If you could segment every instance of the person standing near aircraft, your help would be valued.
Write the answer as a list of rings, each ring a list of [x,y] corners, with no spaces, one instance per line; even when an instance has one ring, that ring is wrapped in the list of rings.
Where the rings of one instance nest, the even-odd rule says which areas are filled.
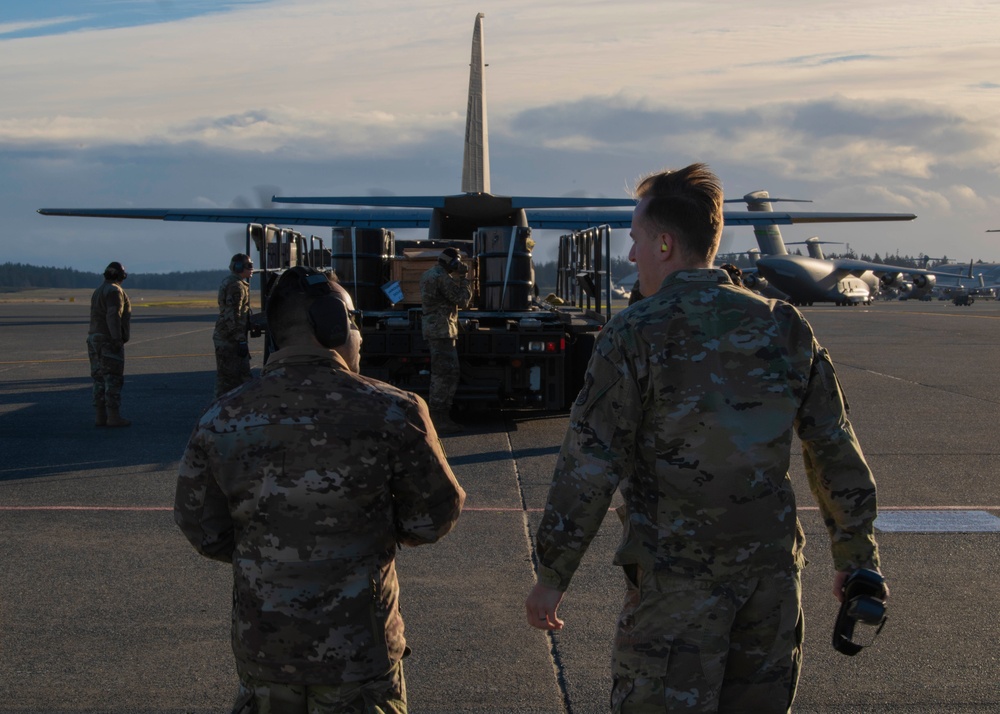
[[[651,175],[637,184],[630,257],[637,265],[644,299],[613,317],[601,332],[559,456],[543,519],[537,531],[537,582],[525,602],[528,622],[537,629],[561,629],[557,609],[583,554],[599,528],[616,489],[622,492],[624,536],[614,559],[626,576],[626,595],[614,643],[612,709],[616,712],[712,711],[789,712],[798,681],[803,627],[800,578],[804,541],[788,473],[793,432],[801,439],[808,480],[831,536],[835,594],[840,600],[847,575],[859,568],[879,568],[873,525],[876,514],[876,486],[847,417],[847,407],[831,362],[802,315],[786,302],[764,299],[733,285],[726,271],[711,268],[722,228],[722,188],[716,176],[702,163],[679,170]]]
[[[265,307],[269,333],[275,347],[258,378],[224,394],[200,417],[180,462],[174,510],[177,525],[200,554],[233,565],[232,643],[241,687],[233,712],[329,713],[349,711],[406,714],[406,695],[402,661],[407,651],[398,603],[399,589],[394,563],[397,547],[433,543],[451,531],[466,497],[449,466],[424,402],[419,396],[358,374],[361,334],[351,318],[353,304],[349,293],[318,270],[295,266],[280,276]]]
[[[127,427],[132,423],[120,415],[121,395],[124,382],[125,343],[129,342],[131,310],[130,300],[120,284],[127,278],[127,272],[122,264],[116,261],[110,263],[104,271],[104,282],[92,293],[89,331],[87,340],[88,354],[93,385],[93,402],[96,412],[95,425],[99,427]]]
[[[247,338],[250,317],[249,282],[253,272],[253,264],[250,256],[239,252],[231,258],[230,272],[222,282],[218,291],[218,304],[219,312],[213,336],[217,368],[215,391],[216,398],[251,379],[250,356]]]
[[[460,379],[460,366],[456,346],[458,331],[458,309],[466,307],[473,296],[470,282],[467,277],[468,269],[457,249],[449,247],[443,250],[436,265],[425,271],[420,280],[422,307],[422,334],[429,347],[431,359],[431,379],[428,399],[432,418],[439,432],[444,434],[461,432],[463,428],[453,421],[450,414],[453,400]]]

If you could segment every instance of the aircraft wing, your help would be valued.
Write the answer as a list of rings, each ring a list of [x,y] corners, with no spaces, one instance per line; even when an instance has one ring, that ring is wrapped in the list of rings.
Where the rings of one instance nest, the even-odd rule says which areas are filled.
[[[258,223],[288,226],[323,226],[381,228],[417,228],[429,226],[433,209],[443,207],[445,197],[355,197],[356,207],[328,208],[230,208],[226,209],[144,208],[129,209],[113,208],[42,208],[37,211],[42,215],[156,220],[189,222]],[[619,205],[635,205],[629,199],[583,199],[522,197],[515,200],[523,207],[529,225],[537,229],[578,230],[600,225],[608,225],[612,228],[629,228],[633,211],[610,208]],[[760,212],[737,211],[724,213],[725,225],[788,225],[798,223],[892,221],[913,220],[912,214]],[[595,202],[607,202],[608,207],[576,208],[571,206],[593,206]],[[570,207],[555,207],[559,202]],[[320,199],[324,201],[347,199]]]
[[[445,208],[446,200],[455,197],[443,196],[373,196],[365,197],[353,196],[331,197],[297,197],[273,196],[272,203],[366,206],[404,208]],[[629,198],[606,198],[513,196],[505,199],[513,209],[585,208],[612,207],[625,207],[634,208],[637,202]],[[482,195],[486,196],[490,194],[468,194],[469,196]]]
[[[858,260],[837,258],[833,260],[837,268],[859,274],[863,272],[871,271],[877,275],[889,273],[901,273],[911,275],[930,275],[950,277],[955,277],[956,273],[951,273],[924,269],[875,263]]]
[[[828,223],[914,220],[916,216],[912,214],[834,213],[761,212],[736,211],[723,213],[725,226],[750,225],[787,225],[801,223]],[[613,228],[627,228],[631,227],[632,211],[613,210],[596,208],[579,210],[561,209],[525,209],[529,225],[534,228],[545,229],[567,229],[578,230],[600,225],[607,225]]]
[[[37,211],[43,215],[106,218],[121,218],[171,221],[233,223],[239,224],[256,223],[286,226],[317,226],[391,228],[417,228],[430,226],[431,210],[362,210],[354,208],[330,209],[266,209],[262,208],[228,209],[87,209],[44,208]]]

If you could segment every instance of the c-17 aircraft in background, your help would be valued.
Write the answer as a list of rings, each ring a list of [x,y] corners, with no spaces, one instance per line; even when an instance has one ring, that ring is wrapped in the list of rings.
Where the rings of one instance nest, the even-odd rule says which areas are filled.
[[[476,15],[473,36],[461,194],[438,196],[404,196],[274,197],[275,202],[298,205],[294,208],[256,207],[230,208],[38,208],[42,215],[251,224],[272,224],[280,226],[318,226],[395,229],[404,228],[428,228],[428,240],[468,242],[479,227],[524,227],[575,231],[605,225],[611,228],[629,228],[635,202],[633,198],[607,198],[504,196],[491,194],[483,47],[483,13]],[[880,213],[776,212],[760,201],[749,211],[725,211],[725,226],[749,225],[762,232],[767,227],[790,224],[914,220],[914,214]],[[767,265],[761,270],[776,276],[781,268]],[[302,208],[310,203],[336,207]],[[809,302],[825,298],[815,296],[806,298]]]
[[[789,302],[798,305],[811,305],[816,302],[830,302],[840,305],[869,304],[881,287],[895,287],[903,284],[905,274],[910,276],[915,290],[929,292],[936,282],[934,271],[879,264],[848,258],[828,259],[823,257],[818,238],[806,241],[811,256],[792,255],[788,252],[777,223],[759,223],[754,225],[754,232],[760,251],[760,257],[756,259],[757,273],[745,276],[745,283],[753,289],[769,287],[781,292]],[[766,190],[747,193],[743,198],[751,212],[773,212],[772,202],[799,200],[771,198]]]

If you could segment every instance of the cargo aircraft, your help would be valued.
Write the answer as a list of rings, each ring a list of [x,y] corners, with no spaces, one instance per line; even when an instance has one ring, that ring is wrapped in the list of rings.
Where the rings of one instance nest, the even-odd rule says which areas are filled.
[[[633,198],[607,198],[504,196],[491,194],[483,44],[483,13],[476,15],[473,35],[461,193],[442,196],[416,196],[274,197],[275,203],[296,204],[294,208],[263,207],[219,208],[44,208],[37,210],[42,215],[200,222],[397,229],[406,228],[427,228],[429,240],[468,240],[479,227],[524,227],[573,231],[592,227],[629,228],[635,202]],[[768,210],[728,211],[724,213],[725,226],[750,225],[759,231],[763,227],[807,223],[913,220],[914,214],[881,213],[775,212]],[[777,277],[779,270],[768,264],[762,269]],[[301,207],[309,204],[328,206],[324,208]],[[811,302],[822,297],[803,297]]]
[[[797,305],[811,305],[816,302],[830,302],[840,305],[869,304],[882,287],[901,287],[904,283],[904,276],[909,276],[914,292],[929,292],[936,282],[935,271],[874,263],[848,258],[828,259],[823,256],[819,238],[811,238],[806,242],[810,255],[805,256],[789,254],[777,224],[754,223],[754,232],[761,254],[756,260],[756,272],[744,276],[744,282],[753,289],[761,289],[767,286],[785,295],[787,300]],[[796,201],[801,199],[770,198],[768,191],[749,192],[741,199],[727,199],[727,201],[743,200],[751,212],[772,213],[772,203],[778,201]]]

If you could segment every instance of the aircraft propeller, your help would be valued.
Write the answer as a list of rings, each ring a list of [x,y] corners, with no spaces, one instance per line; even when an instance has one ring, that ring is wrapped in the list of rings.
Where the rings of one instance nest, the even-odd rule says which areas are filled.
[[[274,207],[272,197],[280,195],[281,191],[279,187],[271,185],[258,185],[253,188],[256,200],[256,204],[243,195],[236,196],[230,204],[230,208],[253,208],[270,209]],[[234,254],[246,251],[246,232],[244,228],[238,228],[226,232],[225,237],[227,248]]]

